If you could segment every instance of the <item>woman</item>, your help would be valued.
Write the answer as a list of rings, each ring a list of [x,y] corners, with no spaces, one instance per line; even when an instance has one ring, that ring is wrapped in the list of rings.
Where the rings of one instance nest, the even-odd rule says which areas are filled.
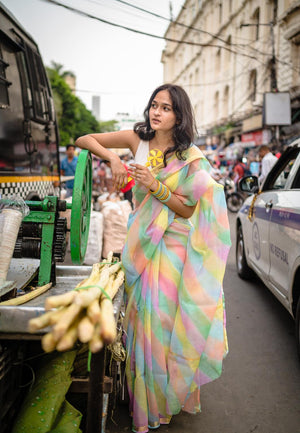
[[[121,257],[126,274],[127,305],[125,318],[126,348],[127,352],[126,371],[130,400],[130,408],[133,418],[133,431],[147,432],[149,428],[156,428],[161,424],[170,422],[171,416],[183,410],[192,413],[200,412],[200,386],[220,376],[222,368],[222,361],[227,352],[227,344],[222,283],[230,241],[229,229],[223,187],[215,182],[209,174],[210,165],[198,148],[192,144],[195,134],[195,126],[190,102],[186,93],[181,87],[166,83],[154,91],[144,112],[145,121],[136,124],[133,131],[123,131],[85,136],[78,139],[76,145],[110,161],[115,184],[119,188],[126,182],[127,174],[118,156],[107,148],[129,148],[135,157],[135,163],[131,165],[131,176],[137,181],[134,189],[135,209],[129,218],[127,240]],[[147,154],[154,149],[162,151],[164,155],[164,164],[150,170],[147,165]]]

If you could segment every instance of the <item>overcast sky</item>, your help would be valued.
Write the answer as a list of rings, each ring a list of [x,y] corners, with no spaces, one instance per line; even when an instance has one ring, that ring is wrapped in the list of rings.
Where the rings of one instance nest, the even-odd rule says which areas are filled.
[[[128,112],[132,116],[141,115],[153,90],[163,82],[163,68],[160,60],[165,44],[162,40],[120,29],[93,19],[82,16],[43,0],[1,0],[37,42],[45,64],[50,67],[52,61],[63,65],[65,70],[73,71],[77,78],[77,95],[84,102],[88,109],[92,108],[91,101],[93,95],[100,95],[101,102],[100,113],[101,120],[107,120],[115,118],[117,112]],[[168,26],[168,21],[156,17],[131,7],[118,0],[57,0],[62,3],[113,23],[156,35],[163,36]],[[173,15],[177,16],[185,0],[127,0],[127,3],[170,19],[170,8],[168,4],[172,3]]]

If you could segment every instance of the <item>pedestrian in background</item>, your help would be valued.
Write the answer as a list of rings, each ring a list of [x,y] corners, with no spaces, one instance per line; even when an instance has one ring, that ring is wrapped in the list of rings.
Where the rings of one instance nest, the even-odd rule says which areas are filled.
[[[133,208],[132,195],[132,189],[135,184],[135,182],[133,178],[129,175],[127,166],[124,162],[123,164],[128,174],[126,180],[122,186],[119,190],[123,193],[124,199],[129,201],[132,208]],[[110,169],[111,169],[111,165],[110,161],[106,160],[101,161]]]
[[[200,386],[221,376],[223,359],[227,352],[224,300],[222,285],[226,261],[230,246],[229,226],[223,187],[209,175],[210,165],[200,150],[192,143],[196,133],[191,104],[186,92],[178,85],[166,84],[157,88],[152,94],[144,112],[145,121],[135,124],[134,130],[89,135],[78,138],[76,144],[111,162],[113,181],[118,189],[127,181],[127,172],[118,155],[108,149],[117,148],[129,148],[135,157],[135,163],[131,164],[130,173],[137,183],[134,189],[135,209],[129,218],[127,239],[122,255],[122,261],[126,277],[126,311],[124,323],[127,355],[126,372],[130,401],[130,411],[133,417],[133,431],[144,432],[170,422],[172,416],[183,410],[193,414],[200,411]],[[160,150],[164,156],[162,164],[155,169],[146,167],[148,152]]]
[[[75,176],[76,166],[77,166],[78,158],[75,154],[75,145],[69,143],[66,147],[66,155],[67,155],[61,162],[61,175],[64,176]],[[74,179],[70,179],[65,182],[66,186],[66,198],[71,197],[73,192],[74,183]]]
[[[277,161],[278,160],[276,156],[274,156],[267,145],[264,145],[260,147],[259,152],[259,156],[261,163],[259,179],[260,184],[262,184],[268,174],[274,165]]]
[[[237,159],[237,160],[233,168],[233,172],[235,173],[235,183],[237,184],[239,180],[243,177],[244,177],[246,166],[243,162],[243,160],[242,156],[238,156]]]

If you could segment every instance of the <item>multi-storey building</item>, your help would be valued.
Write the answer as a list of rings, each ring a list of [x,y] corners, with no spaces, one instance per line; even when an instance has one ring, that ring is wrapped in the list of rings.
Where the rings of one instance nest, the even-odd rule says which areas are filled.
[[[227,143],[239,140],[246,142],[250,140],[256,144],[269,143],[274,133],[271,128],[264,127],[262,115],[264,93],[272,91],[289,92],[291,99],[293,125],[279,128],[281,141],[300,135],[300,1],[284,0],[267,0],[263,2],[258,0],[186,0],[178,16],[169,26],[165,34],[166,45],[162,55],[162,61],[164,68],[164,81],[180,84],[186,89],[193,103],[198,129],[208,139]]]

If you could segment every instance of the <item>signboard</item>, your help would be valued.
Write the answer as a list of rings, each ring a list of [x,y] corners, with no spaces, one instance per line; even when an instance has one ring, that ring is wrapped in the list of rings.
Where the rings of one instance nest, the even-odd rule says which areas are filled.
[[[241,140],[244,148],[248,143],[249,147],[261,145],[269,143],[271,138],[271,134],[270,130],[258,130],[260,131],[256,131],[242,134],[241,136]]]
[[[291,111],[290,94],[287,92],[282,92],[274,93],[270,92],[264,94],[263,113],[263,125],[268,126],[291,125]]]

